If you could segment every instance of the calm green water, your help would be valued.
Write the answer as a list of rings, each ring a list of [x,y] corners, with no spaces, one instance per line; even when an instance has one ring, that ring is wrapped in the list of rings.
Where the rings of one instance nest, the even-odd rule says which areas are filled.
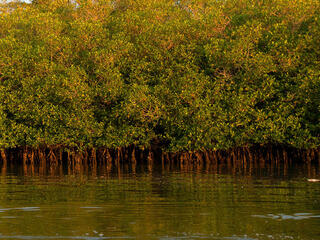
[[[133,171],[130,166],[123,166],[118,169],[107,170],[101,166],[96,169],[79,168],[74,170],[64,166],[46,171],[40,169],[6,166],[1,169],[0,186],[0,239],[154,239],[304,239],[320,239],[320,182],[309,182],[307,178],[320,178],[318,166],[293,166],[288,168],[268,166],[246,169],[222,166],[214,168],[182,169],[172,166],[167,167],[157,166],[150,167],[140,166]]]

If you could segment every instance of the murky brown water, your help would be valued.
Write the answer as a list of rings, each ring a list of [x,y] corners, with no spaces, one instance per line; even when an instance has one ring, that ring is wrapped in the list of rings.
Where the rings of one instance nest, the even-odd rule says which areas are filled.
[[[79,168],[75,169],[65,166],[58,166],[54,169],[45,171],[36,167],[6,166],[2,167],[0,181],[0,239],[143,239],[285,239],[320,240],[320,182],[308,182],[309,178],[320,178],[319,166],[261,166],[246,168],[228,166],[200,166],[196,168],[173,166],[138,166],[132,167],[124,165],[116,168],[106,170],[102,165],[95,168]]]

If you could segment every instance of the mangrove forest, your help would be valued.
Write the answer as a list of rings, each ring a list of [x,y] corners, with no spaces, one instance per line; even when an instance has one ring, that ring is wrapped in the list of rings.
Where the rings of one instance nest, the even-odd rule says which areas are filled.
[[[0,0],[0,240],[132,240],[319,240],[320,234],[320,0]]]
[[[166,159],[170,154],[181,153],[180,159],[218,159],[225,155],[250,157],[251,152],[272,152],[284,159],[290,154],[297,158],[304,155],[306,159],[320,159],[320,1],[316,0],[94,0],[35,0],[31,2],[1,2],[0,7],[0,140],[1,158],[4,162],[12,151],[28,162],[47,157],[53,161],[66,157],[76,159],[78,154],[94,161],[98,155],[107,159],[138,158],[154,159],[154,151],[162,152],[157,158]]]

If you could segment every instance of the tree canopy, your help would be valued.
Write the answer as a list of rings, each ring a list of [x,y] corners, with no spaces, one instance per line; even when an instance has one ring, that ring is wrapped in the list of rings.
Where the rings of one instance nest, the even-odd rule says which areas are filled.
[[[30,4],[0,4],[0,149],[23,146],[102,147],[114,148],[134,144],[143,148],[155,140],[162,142],[165,149],[172,151],[211,149],[223,149],[254,144],[279,144],[302,148],[315,148],[320,146],[320,4],[317,0],[230,0],[224,1],[206,0],[78,0],[35,0]]]

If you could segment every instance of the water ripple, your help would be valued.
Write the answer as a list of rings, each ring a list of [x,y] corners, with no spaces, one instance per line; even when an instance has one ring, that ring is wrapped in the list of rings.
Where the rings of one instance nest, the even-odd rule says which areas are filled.
[[[282,214],[276,214],[258,215],[252,215],[252,217],[265,218],[271,219],[286,220],[300,220],[312,218],[320,218],[320,215],[314,215],[311,213],[296,213],[292,215]]]
[[[20,239],[24,240],[35,239],[72,239],[91,240],[95,240],[114,239],[133,239],[134,237],[127,236],[115,237],[99,237],[81,236],[36,236],[18,235],[10,236],[0,235],[0,239]]]
[[[38,207],[18,207],[16,208],[0,208],[0,213],[3,212],[14,210],[30,211],[38,211],[41,209]]]

